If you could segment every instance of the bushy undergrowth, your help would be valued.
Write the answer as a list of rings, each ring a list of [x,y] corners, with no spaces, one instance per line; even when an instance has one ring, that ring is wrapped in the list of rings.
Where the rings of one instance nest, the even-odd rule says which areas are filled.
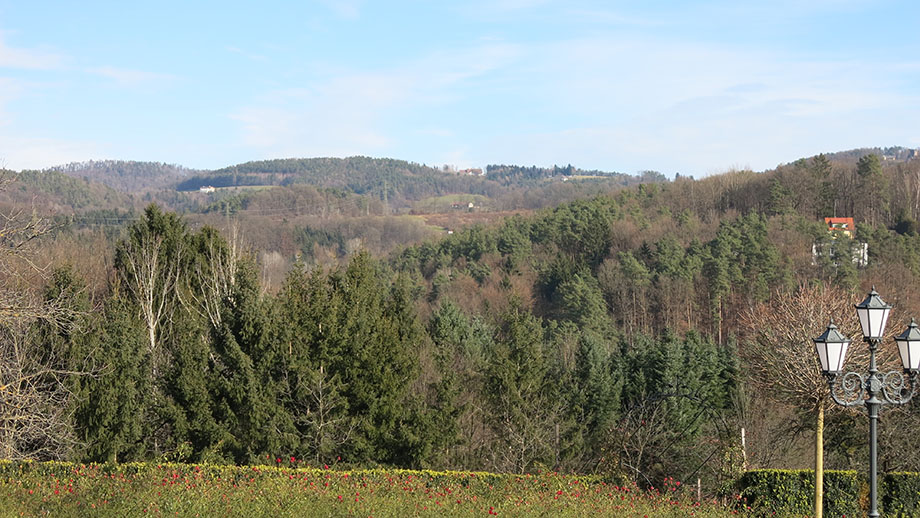
[[[713,502],[698,503],[676,481],[664,480],[661,489],[646,491],[593,478],[548,473],[522,476],[469,472],[443,472],[378,469],[350,471],[298,466],[296,459],[281,461],[278,467],[249,467],[171,464],[84,465],[64,463],[0,463],[0,516],[111,517],[149,516],[292,517],[342,517],[469,516],[572,517],[597,516],[667,518],[685,517],[720,518],[733,513]]]

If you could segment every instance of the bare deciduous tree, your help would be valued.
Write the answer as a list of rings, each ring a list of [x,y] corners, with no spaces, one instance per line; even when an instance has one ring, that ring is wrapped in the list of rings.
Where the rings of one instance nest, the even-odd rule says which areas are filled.
[[[157,378],[164,354],[159,343],[161,327],[175,308],[178,283],[183,272],[184,248],[182,241],[185,230],[180,220],[174,215],[162,213],[154,204],[146,209],[144,218],[129,229],[129,235],[121,244],[116,252],[116,263],[121,279],[137,303],[146,329],[153,378]]]
[[[35,283],[43,280],[48,267],[35,263],[34,244],[52,229],[49,221],[38,216],[35,210],[16,209],[0,215],[0,320],[0,456],[9,459],[50,459],[63,457],[74,444],[68,404],[72,396],[67,387],[66,378],[79,373],[62,369],[56,358],[40,353],[38,344],[30,338],[29,326],[38,319],[57,326],[71,326],[75,315],[61,303],[45,300],[36,293]],[[0,171],[0,191],[15,179],[11,173]]]
[[[792,293],[775,293],[769,302],[756,306],[742,316],[742,328],[745,338],[742,354],[748,365],[751,381],[765,393],[778,399],[805,409],[816,417],[815,462],[817,476],[815,510],[817,518],[822,515],[821,501],[822,495],[821,473],[823,473],[823,425],[829,389],[820,369],[813,341],[833,320],[847,336],[855,336],[858,332],[853,304],[856,297],[836,287],[825,284],[804,284]],[[866,355],[864,348],[850,347],[847,360],[859,362]]]
[[[189,290],[179,291],[182,304],[189,310],[205,316],[214,328],[219,328],[222,321],[221,309],[226,301],[231,298],[235,287],[240,260],[243,256],[243,245],[238,222],[231,222],[228,229],[229,237],[225,242],[215,230],[209,227],[202,230],[198,237],[200,241],[197,256],[191,266],[191,273],[187,281],[195,285]]]
[[[9,325],[5,323],[0,326],[0,457],[15,460],[31,458],[44,460],[60,458],[66,455],[75,443],[70,417],[69,402],[72,396],[65,382],[65,377],[79,373],[54,368],[49,365],[54,363],[47,358],[39,359],[34,346],[29,341],[26,321]]]

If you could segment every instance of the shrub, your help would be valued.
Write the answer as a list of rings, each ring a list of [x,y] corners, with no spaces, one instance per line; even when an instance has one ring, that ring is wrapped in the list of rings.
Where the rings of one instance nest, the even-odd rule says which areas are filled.
[[[757,516],[807,516],[813,513],[814,475],[813,470],[753,470],[745,473],[737,482],[735,488],[740,504]],[[868,482],[865,474],[849,471],[827,470],[824,479],[824,515],[829,518],[864,515],[868,509]],[[886,516],[906,518],[920,516],[920,473],[890,473],[879,478],[878,499],[879,506]]]
[[[886,474],[881,478],[880,489],[880,504],[886,517],[897,518],[915,517],[920,515],[920,473],[895,472]]]

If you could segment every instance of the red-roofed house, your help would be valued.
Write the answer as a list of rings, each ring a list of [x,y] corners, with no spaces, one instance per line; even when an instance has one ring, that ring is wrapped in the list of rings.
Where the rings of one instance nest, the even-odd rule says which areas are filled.
[[[842,233],[852,240],[854,238],[855,226],[854,219],[850,217],[825,217],[825,221],[828,226],[828,232],[833,234]]]

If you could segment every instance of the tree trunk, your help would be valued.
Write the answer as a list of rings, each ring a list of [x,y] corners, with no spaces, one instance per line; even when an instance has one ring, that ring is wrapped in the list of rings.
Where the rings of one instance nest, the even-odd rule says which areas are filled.
[[[818,402],[817,414],[815,460],[815,491],[814,514],[815,518],[823,518],[823,476],[824,472],[823,465],[823,442],[824,420],[824,407],[825,403],[823,399]]]

